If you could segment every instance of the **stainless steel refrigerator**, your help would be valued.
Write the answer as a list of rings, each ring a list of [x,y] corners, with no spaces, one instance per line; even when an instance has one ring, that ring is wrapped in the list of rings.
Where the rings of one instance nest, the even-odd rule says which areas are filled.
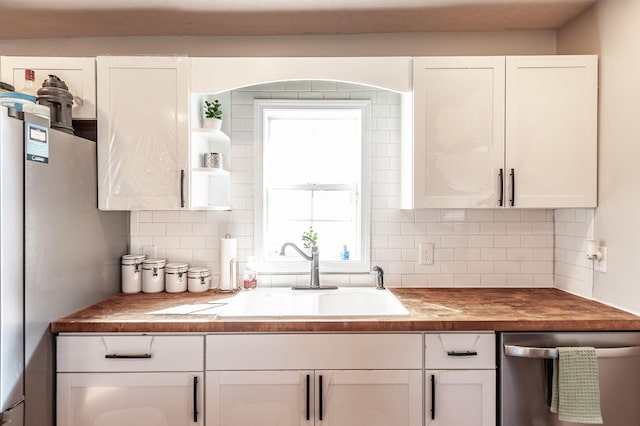
[[[119,257],[127,251],[128,214],[124,212],[102,212],[97,209],[96,143],[47,127],[47,122],[39,117],[26,114],[24,120],[10,117],[8,108],[0,106],[0,412],[9,426],[46,426],[55,424],[55,361],[54,338],[49,331],[49,322],[118,292],[120,288],[120,274]]]

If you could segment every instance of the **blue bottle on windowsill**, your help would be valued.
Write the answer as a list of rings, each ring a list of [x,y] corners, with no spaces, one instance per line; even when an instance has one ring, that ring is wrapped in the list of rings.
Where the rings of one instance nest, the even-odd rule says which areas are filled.
[[[349,260],[349,252],[347,246],[348,245],[343,245],[343,250],[341,254],[342,261],[343,260]]]

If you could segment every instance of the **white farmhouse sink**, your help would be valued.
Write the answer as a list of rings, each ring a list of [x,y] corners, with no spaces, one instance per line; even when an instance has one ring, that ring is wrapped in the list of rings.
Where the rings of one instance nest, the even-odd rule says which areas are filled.
[[[368,317],[396,317],[409,316],[409,312],[395,296],[388,290],[378,290],[374,288],[340,288],[336,290],[293,290],[289,288],[261,288],[254,290],[241,292],[230,300],[228,304],[219,312],[219,317],[224,318],[303,318]]]

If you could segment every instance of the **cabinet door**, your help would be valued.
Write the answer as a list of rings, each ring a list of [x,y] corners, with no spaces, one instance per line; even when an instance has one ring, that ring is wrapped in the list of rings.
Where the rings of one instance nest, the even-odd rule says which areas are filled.
[[[189,125],[188,121],[189,67],[188,58],[134,57],[97,57],[98,92],[98,187],[99,208],[105,210],[178,210],[187,206],[188,182],[188,147]]]
[[[57,426],[180,426],[203,425],[202,398],[203,392],[202,373],[58,373],[57,378]]]
[[[422,405],[421,398],[422,382],[420,370],[374,370],[334,371],[325,370],[316,372],[316,384],[319,390],[317,395],[316,410],[316,418],[322,425],[343,426],[417,426],[422,424]]]
[[[432,426],[495,426],[496,420],[496,383],[495,370],[427,370],[425,384],[425,412],[426,424]]]
[[[95,58],[51,57],[16,57],[6,56],[1,59],[0,80],[13,85],[18,91],[25,86],[25,69],[32,69],[35,73],[35,83],[36,89],[41,88],[43,82],[51,74],[55,75],[65,82],[70,93],[74,96],[72,110],[72,119],[96,119],[96,73]]]
[[[501,191],[499,174],[504,162],[504,57],[425,57],[414,59],[414,99],[413,206],[407,206],[403,199],[403,207],[426,208],[460,208],[481,207],[494,208],[499,206]]]
[[[515,172],[515,207],[537,207],[552,208],[596,206],[597,153],[597,56],[519,56],[506,58],[506,168]]]
[[[208,426],[291,426],[314,425],[313,398],[313,371],[208,371],[206,376],[207,400],[206,405]]]

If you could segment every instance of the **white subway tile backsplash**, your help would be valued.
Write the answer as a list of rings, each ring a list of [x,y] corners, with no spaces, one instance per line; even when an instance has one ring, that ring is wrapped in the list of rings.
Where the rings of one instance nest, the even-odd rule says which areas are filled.
[[[466,248],[468,245],[468,240],[467,236],[460,236],[455,235],[451,236],[445,236],[441,237],[441,243],[443,248]]]
[[[514,209],[495,209],[494,220],[497,222],[519,222],[521,219],[521,215],[520,210]]]
[[[469,209],[468,213],[468,217],[469,221],[476,222],[494,222],[494,209]]]
[[[152,216],[153,214],[153,222],[164,223],[179,222],[179,211],[153,211]]]
[[[507,259],[511,261],[528,261],[533,260],[533,250],[529,248],[507,248]]]
[[[503,223],[493,222],[480,222],[480,234],[491,234],[495,235],[506,234],[506,223],[502,222]]]
[[[584,233],[592,232],[593,210],[575,209],[556,210],[538,209],[399,209],[401,136],[400,127],[400,98],[398,94],[346,83],[323,81],[292,81],[266,84],[234,91],[231,95],[230,117],[232,146],[229,160],[232,174],[232,211],[151,211],[132,212],[130,246],[157,245],[159,255],[167,256],[169,261],[186,261],[193,265],[210,267],[217,284],[219,271],[220,239],[228,232],[238,240],[238,257],[242,265],[253,252],[254,140],[253,99],[370,99],[373,119],[371,136],[372,194],[371,258],[374,265],[380,265],[385,271],[385,285],[411,287],[500,287],[553,286],[555,266],[560,289],[581,290],[590,282],[585,277],[583,254]],[[285,286],[308,283],[309,274],[296,275],[260,275],[260,286]],[[320,275],[323,282],[339,280],[340,285],[374,285],[375,276],[371,274]],[[421,266],[418,261],[419,243],[434,244],[434,264]]]
[[[494,246],[496,247],[513,248],[517,248],[521,247],[521,235],[499,235],[494,238]]]
[[[416,222],[440,222],[440,210],[436,209],[416,209],[415,212],[415,218]]]
[[[507,248],[486,248],[481,248],[481,260],[486,261],[503,261],[507,259]]]
[[[507,234],[532,234],[533,230],[533,224],[530,222],[507,222]]]
[[[477,261],[481,260],[481,248],[455,248],[454,251],[454,256],[456,261],[462,261],[460,260],[469,261]]]
[[[480,223],[459,222],[461,223],[454,223],[454,234],[480,234]]]
[[[174,235],[181,236],[188,236],[193,235],[193,225],[190,223],[166,223],[165,228],[165,235],[170,236]]]
[[[141,222],[138,230],[139,236],[144,236],[165,235],[165,223],[155,223]]]

